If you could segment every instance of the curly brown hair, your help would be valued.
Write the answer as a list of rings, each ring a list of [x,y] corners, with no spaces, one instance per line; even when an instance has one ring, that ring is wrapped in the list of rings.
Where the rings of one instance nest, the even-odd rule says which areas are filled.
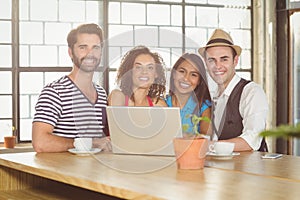
[[[122,92],[127,96],[134,102],[133,88],[132,71],[133,66],[136,58],[140,55],[143,54],[150,55],[155,60],[156,66],[156,71],[158,76],[159,77],[155,78],[154,82],[150,87],[148,92],[148,96],[153,99],[156,98],[156,103],[157,103],[159,99],[164,97],[165,92],[166,88],[165,64],[162,57],[156,52],[149,51],[151,50],[145,46],[140,45],[135,47],[127,52],[123,57],[121,61],[120,66],[117,73],[116,81],[119,85]]]

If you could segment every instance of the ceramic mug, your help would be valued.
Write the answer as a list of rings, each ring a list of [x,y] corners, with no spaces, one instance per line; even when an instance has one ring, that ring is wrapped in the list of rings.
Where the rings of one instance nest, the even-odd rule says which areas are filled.
[[[209,147],[209,151],[219,155],[231,155],[233,151],[235,145],[234,143],[226,142],[215,142],[215,143],[210,145]]]
[[[92,148],[92,138],[75,138],[74,141],[74,146],[77,151],[90,151]]]

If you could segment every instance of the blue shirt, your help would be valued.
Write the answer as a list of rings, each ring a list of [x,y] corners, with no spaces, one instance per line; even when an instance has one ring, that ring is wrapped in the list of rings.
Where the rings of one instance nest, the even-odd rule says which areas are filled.
[[[197,116],[201,116],[204,111],[210,107],[211,107],[211,103],[209,100],[205,100],[205,102],[201,104],[201,108],[200,108],[198,113],[193,113],[197,105],[198,107],[198,103],[196,103],[192,97],[193,96],[190,96],[187,102],[183,108],[183,109],[180,110],[181,120],[182,125],[184,124],[188,124],[189,126],[188,130],[185,132],[192,133],[193,133],[193,129],[192,131],[193,126],[191,118],[185,116],[192,114],[197,114]],[[172,96],[167,96],[166,101],[166,102],[169,107],[173,107],[172,102]],[[200,123],[198,126],[198,130],[200,133]]]

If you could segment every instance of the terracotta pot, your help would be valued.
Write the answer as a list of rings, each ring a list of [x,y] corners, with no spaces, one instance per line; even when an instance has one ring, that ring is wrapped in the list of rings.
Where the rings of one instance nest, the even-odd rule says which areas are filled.
[[[4,147],[7,148],[14,148],[15,147],[15,143],[16,137],[14,136],[5,136],[4,139]]]
[[[176,156],[176,160],[178,169],[203,169],[206,155],[208,148],[208,140],[203,138],[192,139],[180,138],[175,138],[173,141],[175,154]]]

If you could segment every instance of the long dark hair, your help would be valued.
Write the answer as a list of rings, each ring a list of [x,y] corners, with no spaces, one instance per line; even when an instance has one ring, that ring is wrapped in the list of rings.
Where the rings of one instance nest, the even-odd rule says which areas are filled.
[[[204,104],[207,99],[211,102],[210,92],[209,92],[207,79],[205,66],[201,58],[201,57],[196,54],[192,53],[185,53],[177,60],[172,69],[170,80],[169,94],[170,96],[174,96],[175,87],[173,77],[174,79],[174,74],[179,66],[182,62],[186,61],[190,63],[197,68],[200,74],[200,82],[196,87],[193,92],[192,96],[196,102],[198,102],[199,107],[200,109],[203,102]]]
[[[162,58],[159,54],[155,52],[151,52],[150,49],[145,46],[136,46],[125,54],[122,59],[121,62],[120,66],[117,73],[116,82],[119,84],[120,88],[125,95],[130,97],[130,99],[134,102],[133,88],[132,71],[135,59],[140,55],[143,54],[150,55],[155,60],[156,66],[156,71],[158,76],[159,77],[155,78],[154,82],[150,87],[148,92],[148,96],[152,98],[156,98],[156,103],[158,102],[159,98],[163,98],[165,93],[165,86],[166,82],[165,73],[165,66],[164,62]]]

